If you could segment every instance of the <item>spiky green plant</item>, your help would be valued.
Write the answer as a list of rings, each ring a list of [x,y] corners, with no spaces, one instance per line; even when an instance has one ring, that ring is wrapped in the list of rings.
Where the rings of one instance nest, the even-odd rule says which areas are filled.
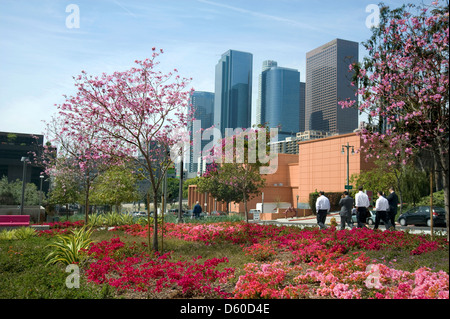
[[[123,225],[129,225],[134,224],[134,220],[132,215],[128,213],[124,214],[121,214],[120,217],[120,224]]]
[[[5,229],[0,231],[0,240],[10,240],[14,239],[14,232],[16,231],[12,230]]]
[[[90,215],[88,223],[89,226],[94,227],[98,227],[103,225],[104,223],[104,217],[100,214],[97,213]]]
[[[15,230],[14,235],[13,235],[15,239],[27,239],[31,237],[33,237],[37,235],[36,230],[30,227],[21,227],[16,229]]]
[[[18,228],[9,230],[5,229],[0,232],[0,240],[12,240],[19,239],[17,240],[26,239],[36,236],[36,232],[35,229],[28,227],[20,227]]]
[[[90,237],[92,233],[92,228],[88,228],[85,226],[79,229],[74,229],[70,234],[66,234],[58,235],[57,240],[53,243],[47,246],[55,249],[45,258],[48,260],[48,264],[52,264],[61,263],[67,265],[80,262],[81,258],[80,250],[88,248],[92,241]]]
[[[114,212],[110,212],[104,215],[104,223],[106,226],[110,226],[110,227],[119,225],[120,223],[120,215]]]

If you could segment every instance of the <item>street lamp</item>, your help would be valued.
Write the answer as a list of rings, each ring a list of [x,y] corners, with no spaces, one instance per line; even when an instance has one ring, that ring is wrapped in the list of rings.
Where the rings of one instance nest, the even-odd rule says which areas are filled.
[[[44,177],[43,175],[40,175],[40,189],[39,202],[38,219],[38,224],[40,221],[40,211],[42,203],[42,185]]]
[[[26,170],[26,164],[29,160],[29,158],[27,157],[21,157],[21,161],[23,162],[23,172],[22,189],[22,193],[20,211],[20,215],[23,215],[24,209],[24,204],[25,188]]]
[[[345,152],[344,148],[348,149],[347,150],[347,182],[346,189],[348,189],[347,187],[349,187],[349,152],[350,146],[352,149],[351,154],[353,155],[355,154],[354,150],[354,146],[349,145],[348,141],[347,144],[348,145],[342,145],[342,149],[341,153],[344,154],[345,154]]]

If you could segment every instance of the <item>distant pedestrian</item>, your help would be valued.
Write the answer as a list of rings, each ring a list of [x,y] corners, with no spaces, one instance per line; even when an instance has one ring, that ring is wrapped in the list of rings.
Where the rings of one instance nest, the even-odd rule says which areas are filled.
[[[199,218],[202,211],[202,209],[198,201],[197,200],[196,204],[193,209],[193,216],[196,220],[197,219]]]
[[[368,207],[370,206],[370,202],[368,197],[366,193],[363,192],[363,188],[361,185],[358,189],[359,191],[355,196],[355,206],[357,210],[357,223],[359,228],[361,228],[366,227],[367,217]]]
[[[395,192],[394,187],[390,187],[389,192],[390,190],[390,194],[388,195],[387,199],[389,203],[389,210],[388,215],[391,225],[392,228],[395,229],[395,218],[397,214],[399,199],[396,193]]]
[[[345,229],[345,226],[347,223],[350,228],[353,228],[352,215],[352,210],[354,202],[353,198],[349,196],[349,195],[348,191],[345,191],[342,196],[340,200],[339,204],[341,207],[340,213],[341,223],[341,230]]]
[[[324,192],[320,191],[319,193],[320,195],[317,199],[316,203],[317,221],[318,224],[321,229],[325,229],[326,227],[325,223],[327,214],[329,212],[330,208],[330,203],[328,198],[324,196]]]
[[[390,227],[390,220],[388,217],[387,213],[389,209],[389,203],[388,201],[384,196],[382,191],[378,191],[377,196],[378,194],[378,198],[376,201],[375,207],[376,213],[375,224],[374,229],[378,229],[378,227],[380,223],[380,221],[383,221],[386,229],[387,231]]]

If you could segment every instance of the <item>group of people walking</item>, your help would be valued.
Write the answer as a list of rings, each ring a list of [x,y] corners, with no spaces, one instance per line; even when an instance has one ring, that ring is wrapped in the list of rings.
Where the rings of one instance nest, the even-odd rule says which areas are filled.
[[[359,187],[354,199],[350,196],[348,191],[344,192],[339,202],[341,222],[340,228],[344,230],[346,225],[353,229],[352,212],[356,212],[357,227],[361,228],[366,227],[367,219],[369,216],[369,207],[371,206],[369,198],[367,194],[363,192],[363,187]],[[388,229],[395,228],[395,218],[399,201],[396,193],[392,186],[389,190],[390,194],[386,197],[382,191],[377,192],[378,197],[375,203],[375,209],[376,213],[374,229],[378,229],[378,228],[382,220],[387,230]],[[326,228],[325,222],[327,214],[330,209],[330,203],[324,192],[320,191],[320,195],[316,202],[317,224],[322,229]]]

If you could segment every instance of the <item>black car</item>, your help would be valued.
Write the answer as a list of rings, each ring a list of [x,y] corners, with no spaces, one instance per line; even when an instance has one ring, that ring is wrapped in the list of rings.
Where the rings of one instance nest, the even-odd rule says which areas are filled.
[[[430,206],[417,206],[407,211],[399,216],[398,221],[402,226],[411,225],[424,225],[431,226],[430,213]],[[446,225],[445,216],[445,209],[441,207],[433,206],[433,225]]]
[[[367,219],[366,218],[366,223],[370,225],[374,225],[376,220],[376,211],[372,211],[368,210]],[[353,223],[357,223],[357,217],[356,213],[352,213],[352,221]],[[384,223],[381,219],[380,221],[380,225],[384,225]]]

